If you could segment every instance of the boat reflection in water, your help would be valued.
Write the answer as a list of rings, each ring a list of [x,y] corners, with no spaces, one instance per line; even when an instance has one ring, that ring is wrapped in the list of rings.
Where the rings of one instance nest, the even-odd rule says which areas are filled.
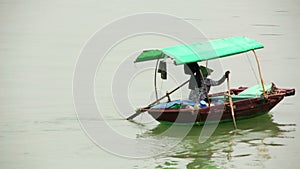
[[[219,125],[213,134],[205,143],[199,143],[199,137],[203,126],[193,126],[188,134],[181,142],[168,152],[157,158],[157,164],[156,168],[181,168],[182,166],[177,165],[185,163],[187,168],[241,168],[237,166],[251,166],[264,167],[264,162],[272,158],[269,152],[269,148],[275,146],[283,146],[287,139],[293,138],[287,133],[295,130],[295,124],[280,124],[273,122],[272,115],[270,114],[265,114],[254,118],[240,121],[239,120],[238,125],[239,130],[233,131],[233,124],[229,122],[220,124]],[[169,139],[169,137],[175,137],[181,135],[180,132],[185,132],[186,125],[174,125],[161,123],[155,128],[143,134],[143,137],[160,137],[156,139]],[[172,126],[179,132],[176,134],[170,134],[170,135],[163,133]]]

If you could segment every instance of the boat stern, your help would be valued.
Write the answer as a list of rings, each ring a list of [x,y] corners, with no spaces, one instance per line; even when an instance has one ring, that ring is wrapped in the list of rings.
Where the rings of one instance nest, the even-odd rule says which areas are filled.
[[[290,96],[296,95],[295,94],[295,89],[294,88],[290,89],[286,88],[275,88],[275,92],[279,94],[284,94],[285,97]]]

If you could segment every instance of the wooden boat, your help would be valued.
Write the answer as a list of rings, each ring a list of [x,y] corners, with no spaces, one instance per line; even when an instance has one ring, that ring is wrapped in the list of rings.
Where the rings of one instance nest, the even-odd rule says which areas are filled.
[[[229,102],[224,102],[224,104],[212,105],[205,108],[194,109],[188,108],[182,108],[178,109],[174,108],[151,108],[146,110],[150,115],[158,121],[162,121],[182,123],[188,123],[201,122],[199,123],[207,122],[232,121],[232,117],[231,110]],[[295,89],[279,89],[274,86],[274,93],[267,95],[267,97],[260,97],[250,98],[236,99],[238,100],[233,99],[233,102],[235,119],[242,119],[249,118],[269,112],[272,108],[276,106],[284,97],[294,95],[295,93]],[[231,89],[231,93],[238,95],[242,91],[248,89],[245,87],[237,89]],[[223,92],[218,94],[223,97]],[[212,95],[211,98],[215,98]]]
[[[157,60],[157,66],[159,59],[171,58],[174,61],[175,65],[184,64],[192,62],[198,62],[211,60],[251,51],[253,52],[257,62],[261,83],[258,85],[250,87],[240,87],[236,89],[229,89],[230,92],[227,91],[208,95],[210,104],[206,107],[198,108],[193,105],[197,104],[182,100],[169,101],[165,103],[159,103],[163,98],[167,97],[179,88],[186,84],[186,82],[161,98],[157,97],[156,101],[145,107],[137,110],[136,114],[132,115],[127,119],[132,119],[142,112],[148,112],[155,120],[162,122],[162,121],[180,123],[202,123],[207,122],[234,121],[240,119],[248,118],[263,114],[268,112],[287,96],[291,96],[295,94],[295,89],[287,89],[277,88],[275,84],[265,85],[263,81],[257,56],[254,50],[263,48],[262,44],[254,40],[244,37],[237,36],[233,37],[214,40],[206,42],[184,45],[152,50],[145,50],[138,56],[135,62],[139,62],[151,60]],[[159,68],[162,78],[166,78],[166,68]],[[216,103],[215,100],[223,102]]]

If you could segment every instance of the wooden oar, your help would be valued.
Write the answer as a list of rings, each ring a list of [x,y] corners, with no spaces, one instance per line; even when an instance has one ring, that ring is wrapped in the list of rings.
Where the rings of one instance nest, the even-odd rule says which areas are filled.
[[[142,108],[137,109],[135,114],[132,115],[127,118],[127,120],[131,120],[140,114],[147,111],[147,109],[148,109],[155,104],[158,103],[158,102],[166,97],[167,97],[174,92],[189,82],[189,80],[187,80],[187,81],[181,84],[181,85],[174,89],[170,92],[166,93],[166,95],[165,95],[153,102],[147,106]]]
[[[230,89],[229,76],[227,78],[228,94],[229,100],[231,109],[231,113],[233,121],[234,127],[236,130],[237,128],[237,127],[235,119],[234,111],[232,99],[230,92]]]

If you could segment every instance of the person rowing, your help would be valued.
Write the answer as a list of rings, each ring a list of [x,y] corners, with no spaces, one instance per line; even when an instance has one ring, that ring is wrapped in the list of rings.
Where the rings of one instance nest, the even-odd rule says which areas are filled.
[[[202,100],[208,102],[208,95],[211,86],[216,86],[220,85],[228,78],[230,71],[226,71],[224,75],[218,80],[216,81],[209,78],[207,77],[214,71],[211,69],[203,66],[199,66],[196,61],[191,63],[184,64],[184,73],[190,75],[189,88],[191,90],[189,96],[189,100],[191,100],[197,103]]]

